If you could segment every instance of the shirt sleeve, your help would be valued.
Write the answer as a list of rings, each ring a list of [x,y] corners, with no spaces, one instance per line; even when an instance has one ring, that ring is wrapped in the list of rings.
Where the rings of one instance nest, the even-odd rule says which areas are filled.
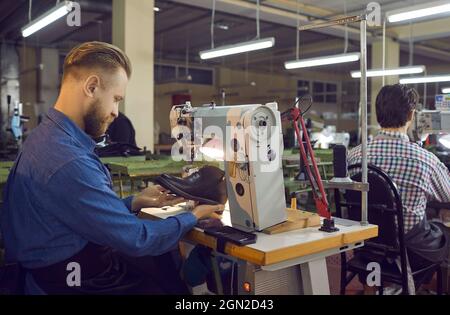
[[[450,202],[450,173],[446,166],[436,158],[436,164],[432,172],[431,179],[431,183],[430,187],[432,196],[439,202]]]
[[[347,162],[348,166],[350,166],[359,162],[361,162],[357,159],[360,158],[360,154],[361,150],[360,146],[358,146],[348,151],[347,158]]]
[[[127,197],[122,199],[122,200],[125,205],[130,212],[132,212],[132,203],[134,196],[131,196]]]
[[[97,163],[87,158],[79,158],[68,163],[56,172],[49,180],[47,187],[48,198],[55,203],[50,209],[56,209],[53,214],[63,223],[86,239],[97,244],[109,246],[129,256],[160,255],[176,247],[179,241],[186,232],[193,228],[197,221],[195,216],[190,213],[178,215],[162,220],[153,221],[138,218],[129,211],[131,204],[130,199],[121,200],[110,187],[108,177]]]

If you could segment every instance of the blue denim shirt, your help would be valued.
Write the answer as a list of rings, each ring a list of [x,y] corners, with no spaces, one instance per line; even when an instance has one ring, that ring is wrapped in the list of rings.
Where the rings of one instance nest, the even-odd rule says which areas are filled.
[[[43,267],[65,260],[80,251],[89,241],[101,245],[109,246],[129,256],[158,255],[168,251],[176,246],[181,237],[196,224],[196,217],[189,213],[171,217],[165,220],[153,221],[140,219],[130,212],[132,198],[122,199],[118,198],[113,190],[109,173],[94,152],[95,143],[89,136],[64,114],[52,108],[40,124],[29,136],[10,173],[4,193],[5,202],[0,219],[6,250],[6,258],[8,262],[19,262],[28,269]]]

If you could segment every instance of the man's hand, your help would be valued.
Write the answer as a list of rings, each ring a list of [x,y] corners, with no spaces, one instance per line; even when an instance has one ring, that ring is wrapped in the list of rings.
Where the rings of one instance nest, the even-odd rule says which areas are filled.
[[[200,205],[196,207],[192,210],[192,214],[197,217],[198,220],[212,217],[216,218],[220,218],[221,217],[216,214],[216,212],[220,212],[224,210],[224,205]]]
[[[147,188],[138,194],[133,198],[132,205],[132,211],[135,212],[143,208],[150,207],[154,207],[173,206],[186,200],[181,197],[177,197],[173,195],[162,187],[158,185],[154,185]]]

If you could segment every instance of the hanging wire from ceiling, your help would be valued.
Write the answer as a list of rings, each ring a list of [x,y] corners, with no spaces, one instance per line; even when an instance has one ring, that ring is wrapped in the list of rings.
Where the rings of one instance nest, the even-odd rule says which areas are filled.
[[[269,80],[270,86],[272,86],[273,80],[273,54],[271,54],[270,57],[270,76]]]
[[[259,39],[260,39],[260,0],[256,0],[257,5],[256,16],[256,21],[257,33],[256,38]]]
[[[164,37],[164,33],[161,33],[159,36],[159,52],[157,57],[159,61],[158,64],[156,76],[157,79],[161,80],[162,75],[163,59],[163,51]]]
[[[103,26],[103,21],[101,20],[97,20],[95,21],[97,25],[98,39],[99,41],[103,41],[103,29],[102,24]]]
[[[211,0],[213,1],[212,6],[211,26],[211,49],[215,48],[214,47],[214,26],[215,14],[216,4],[216,0]]]
[[[386,62],[386,17],[383,18],[383,22],[382,41],[382,68],[383,72],[385,70]],[[382,80],[382,86],[385,86],[385,76],[383,73]]]
[[[29,0],[29,6],[28,17],[30,23],[32,16],[32,0]]]
[[[344,54],[346,54],[348,50],[348,25],[346,22],[345,27],[345,41],[344,50]],[[344,16],[347,17],[347,2],[348,1],[344,0]]]
[[[409,65],[412,66],[413,64],[413,53],[414,49],[413,36],[413,24],[411,19],[409,22],[410,31],[409,36]],[[414,0],[412,0],[412,4],[414,5],[416,1]]]
[[[412,66],[414,61],[414,41],[413,32],[414,24],[411,19],[409,22],[409,32],[410,30],[409,37],[409,66]],[[423,102],[422,107],[423,105],[425,109],[426,107],[427,93],[427,83],[424,83],[423,90]],[[412,0],[412,5],[416,4],[416,0]],[[427,74],[426,68],[424,72],[424,73],[425,77]],[[416,83],[415,87],[417,91],[418,89],[418,85]]]
[[[413,64],[413,53],[414,49],[413,34],[413,24],[410,20],[409,27],[410,25],[409,43],[409,65],[412,66]]]
[[[248,66],[249,60],[248,56],[248,52],[246,52],[245,55],[246,56],[245,59],[245,83],[246,83],[250,82],[248,80],[249,75],[248,77],[248,69],[249,71]]]
[[[189,60],[190,42],[190,29],[188,26],[186,29],[186,48],[185,65],[185,76],[187,80],[189,73]]]
[[[300,59],[299,58],[299,53],[300,47],[299,49],[300,41],[300,29],[299,31],[300,25],[300,21],[299,14],[300,9],[299,0],[297,0],[296,7],[296,45],[296,60]]]

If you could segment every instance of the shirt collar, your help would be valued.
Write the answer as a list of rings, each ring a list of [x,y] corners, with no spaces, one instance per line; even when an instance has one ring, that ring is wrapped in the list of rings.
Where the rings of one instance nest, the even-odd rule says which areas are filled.
[[[70,136],[82,146],[89,150],[89,151],[93,151],[96,145],[95,141],[81,129],[69,118],[66,115],[54,108],[50,108],[47,114],[47,117]]]
[[[378,135],[386,136],[394,139],[398,139],[402,140],[410,142],[409,141],[409,136],[404,133],[395,131],[390,131],[380,130],[378,133]]]

